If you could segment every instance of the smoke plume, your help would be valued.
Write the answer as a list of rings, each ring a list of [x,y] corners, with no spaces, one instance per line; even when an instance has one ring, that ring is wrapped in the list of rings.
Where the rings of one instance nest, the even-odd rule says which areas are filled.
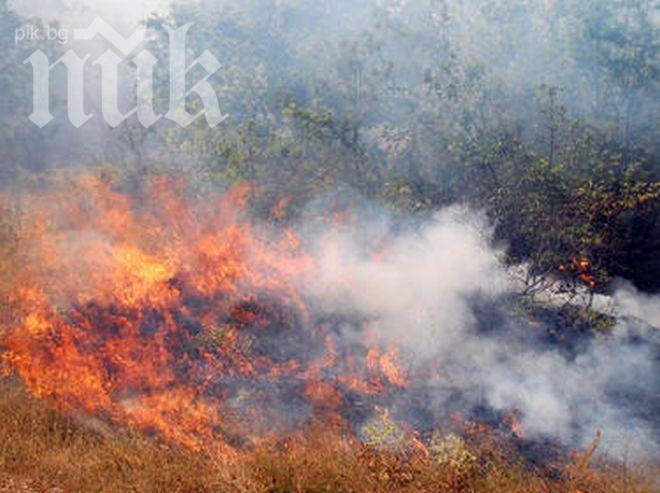
[[[569,330],[558,326],[558,321],[542,317],[533,321],[517,312],[510,300],[520,300],[496,250],[489,243],[489,227],[483,217],[459,208],[452,208],[439,212],[429,223],[394,237],[381,237],[376,243],[384,245],[376,255],[365,255],[362,245],[375,241],[367,223],[331,238],[323,237],[324,246],[318,250],[321,273],[314,291],[325,311],[359,313],[373,321],[382,337],[404,350],[406,364],[413,374],[429,364],[440,364],[436,374],[427,380],[414,382],[399,398],[400,417],[404,419],[421,412],[436,417],[455,408],[466,414],[484,407],[503,412],[518,410],[526,436],[554,438],[569,446],[588,446],[597,430],[603,431],[605,449],[614,454],[640,454],[652,451],[659,432],[652,422],[658,410],[658,342],[656,330],[640,320],[618,319],[612,333],[586,338],[570,349],[568,342],[549,342],[547,332]],[[616,291],[615,300],[624,313],[653,322],[655,304],[650,297],[636,296],[629,289]],[[411,409],[422,394],[426,400],[421,409]]]

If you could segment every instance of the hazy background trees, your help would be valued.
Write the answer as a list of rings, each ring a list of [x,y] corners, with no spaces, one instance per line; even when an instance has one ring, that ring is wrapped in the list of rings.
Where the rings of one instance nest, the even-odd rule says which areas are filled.
[[[13,43],[13,31],[21,19],[0,2],[0,27],[3,45],[0,85],[2,157],[0,172],[4,185],[60,167],[83,165],[121,172],[127,183],[138,183],[148,174],[167,172],[187,175],[194,186],[229,186],[246,182],[259,184],[264,212],[287,195],[286,217],[295,217],[310,200],[324,192],[343,187],[389,206],[397,215],[424,214],[446,203],[465,202],[486,210],[496,226],[497,237],[506,243],[512,261],[531,261],[537,272],[552,272],[596,289],[605,289],[613,275],[631,278],[641,289],[658,290],[660,277],[658,207],[660,194],[658,158],[658,5],[650,0],[491,0],[456,2],[437,0],[340,0],[331,4],[309,0],[202,1],[173,3],[167,15],[153,16],[147,23],[156,35],[162,57],[167,58],[165,26],[194,22],[190,41],[191,53],[210,49],[225,65],[213,80],[228,120],[213,130],[202,120],[185,130],[161,124],[147,131],[133,121],[114,130],[103,129],[103,150],[74,144],[64,122],[41,132],[26,121],[30,103],[29,72],[18,68],[33,46]],[[159,74],[161,97],[166,97],[167,72]]]

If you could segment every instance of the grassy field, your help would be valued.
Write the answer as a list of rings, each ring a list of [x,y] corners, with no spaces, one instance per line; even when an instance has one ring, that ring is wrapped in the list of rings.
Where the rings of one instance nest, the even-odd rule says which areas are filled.
[[[99,421],[60,415],[42,402],[28,395],[21,384],[12,379],[0,383],[0,492],[229,492],[233,491],[278,492],[384,492],[392,491],[483,492],[584,492],[657,492],[657,468],[616,464],[595,464],[596,458],[587,453],[577,454],[563,462],[534,467],[527,465],[504,444],[486,436],[472,442],[461,444],[460,451],[446,449],[438,454],[408,452],[403,454],[382,451],[318,427],[311,427],[274,446],[253,451],[228,464],[202,453],[189,451],[155,438],[112,427]]]

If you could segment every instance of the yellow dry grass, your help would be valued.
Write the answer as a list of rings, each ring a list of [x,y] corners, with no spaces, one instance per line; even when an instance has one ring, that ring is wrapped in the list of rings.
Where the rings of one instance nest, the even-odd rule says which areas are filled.
[[[359,492],[448,492],[537,493],[542,492],[601,493],[657,493],[657,468],[615,464],[594,466],[585,454],[549,468],[531,468],[495,438],[468,444],[470,461],[460,468],[446,460],[433,460],[423,454],[380,451],[349,437],[343,437],[320,426],[313,426],[277,445],[249,453],[241,460],[228,464],[201,453],[196,453],[155,438],[112,427],[102,422],[62,415],[49,408],[45,403],[30,396],[17,380],[6,380],[0,384],[0,492]]]

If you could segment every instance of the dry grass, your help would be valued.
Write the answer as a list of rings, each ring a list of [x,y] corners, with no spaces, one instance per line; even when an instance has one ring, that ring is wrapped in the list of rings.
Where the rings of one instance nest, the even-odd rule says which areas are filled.
[[[503,444],[486,438],[466,445],[470,450],[463,453],[469,460],[456,462],[433,459],[421,452],[395,453],[380,451],[317,426],[309,428],[279,444],[250,454],[235,463],[225,464],[206,455],[192,452],[156,439],[112,428],[102,423],[62,416],[28,395],[18,383],[6,381],[0,384],[0,492],[230,492],[235,491],[278,492],[381,492],[400,491],[517,493],[522,492],[647,493],[659,491],[653,475],[658,469],[623,468],[619,465],[593,467],[584,455],[559,466],[542,470],[528,467]]]

